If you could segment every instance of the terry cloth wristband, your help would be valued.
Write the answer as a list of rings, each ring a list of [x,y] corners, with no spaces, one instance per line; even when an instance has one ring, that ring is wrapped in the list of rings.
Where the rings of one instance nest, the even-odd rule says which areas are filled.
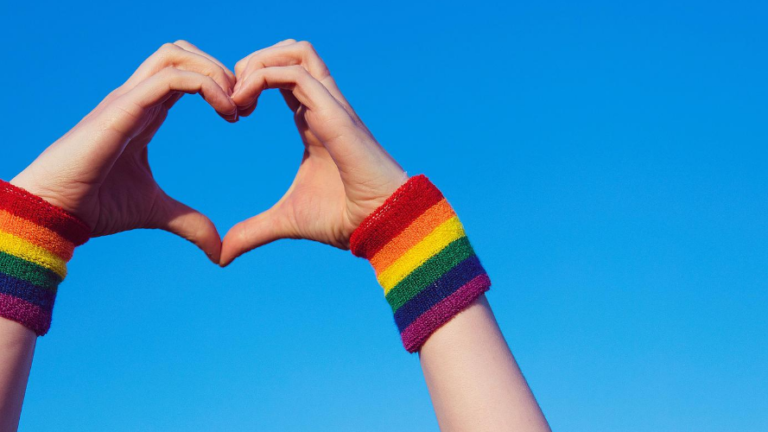
[[[90,228],[82,221],[65,211],[22,189],[0,180],[0,316],[18,322],[41,336],[49,331],[53,307],[58,287],[66,275],[66,264],[72,257],[74,248],[85,243],[90,237]]]
[[[469,242],[457,216],[440,191],[425,176],[421,175],[410,179],[381,206],[363,221],[350,238],[350,247],[353,254],[370,261],[384,290],[385,296],[392,309],[405,348],[410,352],[417,352],[431,334],[467,307],[490,288],[490,280]]]

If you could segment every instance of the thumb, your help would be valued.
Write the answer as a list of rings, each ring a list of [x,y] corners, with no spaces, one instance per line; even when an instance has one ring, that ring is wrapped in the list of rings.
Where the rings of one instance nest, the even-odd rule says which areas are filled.
[[[223,267],[227,266],[238,257],[247,252],[272,242],[276,240],[293,237],[290,225],[280,212],[279,207],[274,207],[256,216],[241,222],[232,227],[225,236],[222,245],[220,264]]]
[[[218,264],[221,253],[221,238],[214,224],[208,217],[186,205],[172,198],[166,196],[162,211],[158,212],[162,215],[157,222],[157,227],[177,235],[193,243],[204,252],[213,263]]]

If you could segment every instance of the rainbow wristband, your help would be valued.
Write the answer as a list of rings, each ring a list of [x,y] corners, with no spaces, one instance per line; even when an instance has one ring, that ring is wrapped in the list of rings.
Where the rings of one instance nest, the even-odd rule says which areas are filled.
[[[425,176],[421,175],[410,179],[364,221],[350,237],[350,247],[353,254],[370,261],[384,290],[385,296],[392,309],[405,348],[410,352],[418,351],[431,334],[467,307],[490,288],[490,280],[469,242],[457,215],[438,189]]]
[[[84,244],[90,237],[90,229],[86,224],[67,212],[22,189],[0,180],[0,316],[18,322],[41,336],[49,330],[57,290],[67,273],[66,264],[71,258],[75,247]]]

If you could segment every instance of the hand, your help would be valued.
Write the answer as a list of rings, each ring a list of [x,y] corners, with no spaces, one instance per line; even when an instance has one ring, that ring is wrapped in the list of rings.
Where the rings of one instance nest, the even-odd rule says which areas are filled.
[[[235,70],[238,81],[231,99],[237,104],[240,115],[247,116],[255,109],[259,95],[266,89],[279,87],[288,106],[294,114],[295,122],[304,145],[304,155],[294,181],[284,196],[270,209],[233,227],[225,236],[222,247],[221,265],[226,266],[243,253],[278,239],[287,238],[314,240],[344,249],[349,248],[349,238],[358,225],[408,179],[406,173],[378,143],[340,92],[327,67],[309,43],[287,40],[252,54],[237,63]]]
[[[220,237],[214,225],[207,217],[166,195],[154,180],[148,161],[147,145],[164,121],[170,108],[186,93],[199,93],[222,117],[231,122],[237,121],[237,108],[229,96],[236,81],[235,75],[215,59],[188,42],[180,41],[173,44],[166,44],[146,60],[126,82],[110,94],[74,128],[53,144],[11,182],[78,216],[91,227],[93,236],[101,236],[138,228],[157,228],[172,232],[194,243],[206,253],[212,261],[218,263],[221,249]]]

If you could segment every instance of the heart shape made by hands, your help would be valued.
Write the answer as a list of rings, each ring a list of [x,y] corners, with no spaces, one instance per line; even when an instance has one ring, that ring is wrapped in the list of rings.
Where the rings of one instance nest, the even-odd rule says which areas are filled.
[[[309,43],[287,40],[250,54],[238,62],[233,73],[215,58],[186,41],[165,44],[144,62],[124,84],[111,93],[76,126],[51,146],[11,182],[78,216],[91,227],[93,236],[101,236],[138,228],[155,228],[167,230],[191,241],[204,251],[214,263],[226,266],[243,253],[280,238],[309,239],[346,249],[352,233],[361,222],[407,180],[407,175],[375,139],[338,88],[326,65]],[[232,227],[222,241],[214,224],[208,217],[170,197],[156,183],[149,165],[147,146],[176,102],[186,93],[199,93],[226,121],[235,122],[253,112],[261,93],[268,89],[279,89],[291,111],[304,146],[303,158],[293,183],[281,199],[269,209]]]

